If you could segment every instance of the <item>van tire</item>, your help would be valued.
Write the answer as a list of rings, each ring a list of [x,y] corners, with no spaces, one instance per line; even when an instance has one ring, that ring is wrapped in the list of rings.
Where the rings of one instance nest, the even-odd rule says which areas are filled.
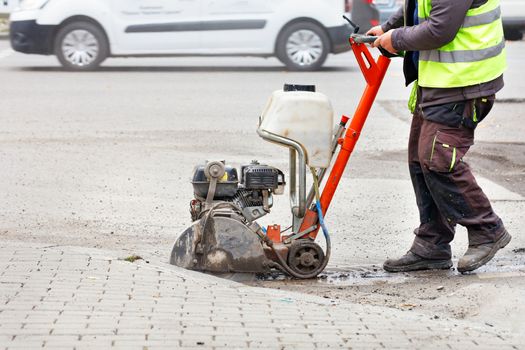
[[[298,22],[290,25],[283,30],[279,36],[276,46],[276,55],[280,61],[284,63],[289,70],[296,71],[314,71],[319,69],[325,62],[331,48],[330,40],[323,28],[316,24],[309,22]]]
[[[98,67],[109,55],[109,44],[105,34],[101,28],[95,24],[84,21],[79,21],[66,24],[58,30],[55,42],[55,53],[62,66],[69,70],[82,71],[92,70]]]

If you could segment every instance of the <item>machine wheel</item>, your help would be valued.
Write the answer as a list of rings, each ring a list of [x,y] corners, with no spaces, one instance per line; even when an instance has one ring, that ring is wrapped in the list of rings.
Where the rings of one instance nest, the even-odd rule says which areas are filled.
[[[62,27],[57,34],[55,44],[55,53],[61,64],[66,68],[72,70],[91,70],[99,66],[109,55],[109,45],[103,30],[93,23],[85,22],[73,22]]]
[[[276,47],[276,53],[278,58],[286,65],[288,69],[296,71],[311,71],[318,70],[324,63],[330,51],[330,41],[323,28],[313,23],[307,22],[299,22],[286,27],[279,36]]]
[[[292,243],[289,250],[288,259],[288,266],[295,272],[302,275],[318,275],[324,268],[323,264],[325,257],[324,253],[321,247],[313,241],[303,239],[301,240],[297,240]]]

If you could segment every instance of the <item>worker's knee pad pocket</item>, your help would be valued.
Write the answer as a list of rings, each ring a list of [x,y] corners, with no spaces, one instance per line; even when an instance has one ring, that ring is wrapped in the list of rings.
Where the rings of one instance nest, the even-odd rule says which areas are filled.
[[[420,157],[428,170],[438,172],[452,172],[457,166],[470,147],[471,143],[465,141],[458,135],[451,133],[446,133],[438,130],[432,140],[427,140],[426,144]]]

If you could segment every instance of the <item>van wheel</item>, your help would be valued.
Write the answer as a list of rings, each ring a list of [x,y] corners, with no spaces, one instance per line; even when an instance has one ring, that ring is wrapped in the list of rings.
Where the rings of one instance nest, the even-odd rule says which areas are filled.
[[[109,46],[104,32],[97,26],[88,22],[73,22],[62,27],[57,33],[55,47],[55,53],[62,65],[66,68],[72,70],[90,70],[99,66],[109,55]]]
[[[286,65],[288,69],[296,71],[311,71],[318,70],[324,63],[330,50],[330,40],[322,28],[315,24],[307,22],[299,22],[286,27],[281,33],[277,42],[276,51],[277,57]]]

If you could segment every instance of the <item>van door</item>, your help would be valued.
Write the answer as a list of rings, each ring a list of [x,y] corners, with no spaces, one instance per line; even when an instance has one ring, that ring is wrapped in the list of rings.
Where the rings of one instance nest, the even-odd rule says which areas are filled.
[[[203,0],[202,41],[202,47],[217,53],[263,53],[273,46],[273,39],[269,39],[267,35],[268,23],[275,11],[276,5],[281,1],[277,0]],[[268,51],[273,51],[273,48]]]
[[[173,54],[191,52],[200,47],[200,10],[201,0],[112,0],[114,16],[114,29],[116,33],[117,42],[113,43],[113,54]]]

